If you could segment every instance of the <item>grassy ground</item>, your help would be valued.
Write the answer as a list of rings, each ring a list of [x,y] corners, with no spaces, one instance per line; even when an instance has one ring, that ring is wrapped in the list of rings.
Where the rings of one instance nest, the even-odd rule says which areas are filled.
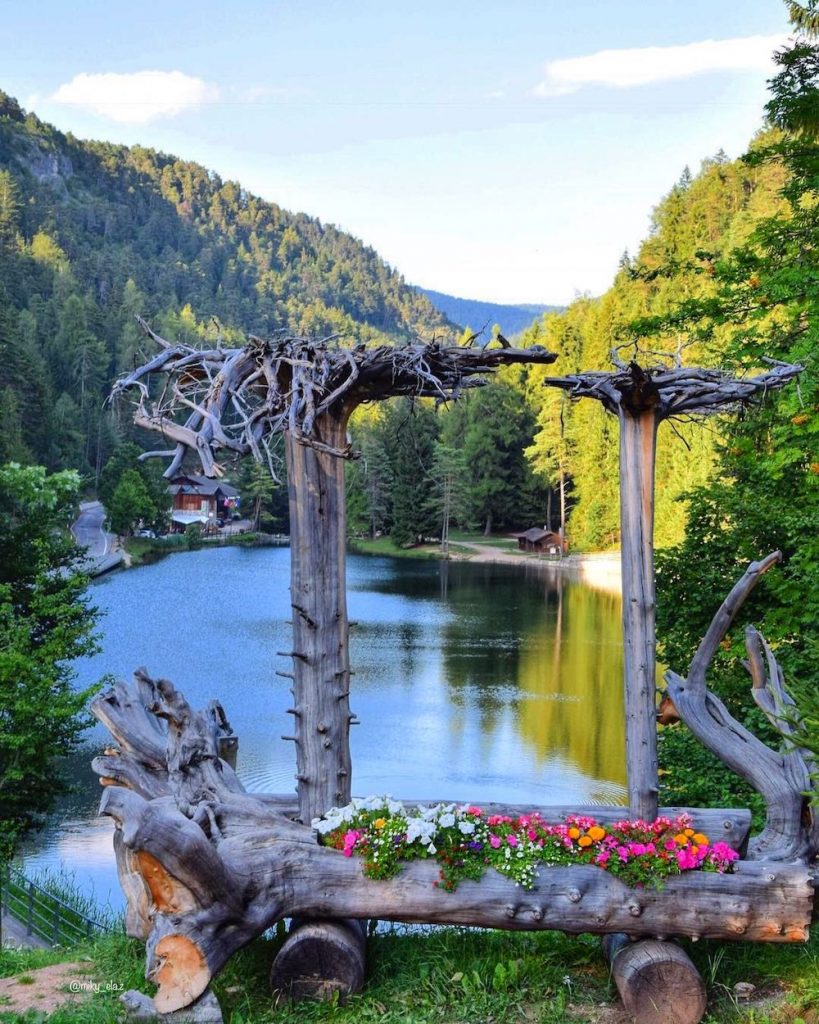
[[[358,553],[405,558],[438,559],[442,558],[439,544],[424,544],[406,548],[399,547],[389,537],[385,536],[376,539],[364,538],[351,539],[349,543],[350,549]],[[450,553],[458,557],[468,557],[475,554],[474,550],[467,545],[474,543],[497,548],[504,551],[517,551],[517,541],[511,538],[499,536],[486,538],[480,533],[473,533],[462,531],[453,531],[450,538]]]
[[[203,538],[191,545],[185,534],[173,534],[155,539],[136,537],[127,538],[125,548],[131,558],[131,566],[151,563],[169,553],[189,551],[209,546],[255,546],[271,543],[281,543],[277,541],[271,542],[266,536],[251,532],[212,538]]]
[[[349,549],[355,553],[403,558],[428,559],[441,559],[440,545],[427,544],[404,548],[397,545],[387,536],[373,539],[369,538],[354,538],[349,541]]]
[[[368,947],[368,980],[364,992],[342,1004],[272,1005],[266,977],[279,940],[262,938],[235,956],[213,985],[228,1024],[325,1024],[443,1024],[497,1024],[519,1021],[547,1024],[623,1024],[624,1018],[596,939],[589,937],[568,938],[555,933],[525,934],[444,929],[422,934],[389,933],[371,936]],[[688,947],[708,986],[710,1024],[816,1024],[819,1014],[819,941],[804,947],[759,946],[702,942]],[[145,979],[142,944],[116,934],[89,945],[68,950],[4,952],[0,957],[0,976],[23,975],[39,967],[62,961],[81,962],[101,986],[84,1007],[68,1007],[48,1017],[51,1024],[112,1024],[120,1018],[118,993],[131,988],[152,991]],[[757,986],[750,1003],[739,1005],[732,991],[738,981]],[[0,1021],[34,1021],[41,1018],[5,1015],[0,1005]]]

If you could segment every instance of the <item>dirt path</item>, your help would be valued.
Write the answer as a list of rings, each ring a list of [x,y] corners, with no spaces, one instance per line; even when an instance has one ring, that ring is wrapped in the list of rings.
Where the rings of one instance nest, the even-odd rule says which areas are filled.
[[[74,963],[60,963],[24,973],[13,977],[0,979],[0,1013],[22,1015],[31,1010],[47,1015],[66,1003],[78,1003],[86,1000],[95,992],[94,983],[88,975],[88,964]]]

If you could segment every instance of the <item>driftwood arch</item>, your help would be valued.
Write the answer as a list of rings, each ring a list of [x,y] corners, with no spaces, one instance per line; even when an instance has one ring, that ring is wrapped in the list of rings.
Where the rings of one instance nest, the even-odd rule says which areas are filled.
[[[281,918],[336,921],[296,929],[279,954],[272,976],[279,987],[311,991],[360,985],[362,934],[353,921],[367,918],[652,937],[653,945],[612,942],[608,948],[624,1001],[640,1020],[699,1020],[705,1007],[702,983],[686,956],[663,940],[672,935],[778,941],[805,941],[815,898],[810,863],[817,849],[817,825],[803,803],[811,765],[803,751],[772,752],[736,723],[705,685],[705,672],[720,640],[759,576],[777,557],[752,565],[720,609],[685,678],[669,673],[667,686],[676,711],[708,747],[751,780],[767,800],[769,822],[733,875],[676,876],[662,892],[633,891],[605,872],[593,867],[544,868],[531,894],[493,873],[450,894],[434,889],[435,864],[412,863],[392,882],[367,880],[357,863],[318,845],[308,822],[349,797],[351,790],[348,630],[345,585],[344,459],[352,456],[346,437],[347,418],[358,403],[399,394],[452,399],[503,364],[554,362],[555,356],[540,347],[475,349],[434,344],[370,349],[287,337],[268,342],[252,337],[244,348],[202,350],[167,343],[144,326],[161,349],[155,358],[119,382],[115,393],[138,390],[137,424],[162,433],[174,446],[157,454],[171,458],[170,476],[191,450],[209,476],[221,474],[220,453],[265,455],[268,440],[284,433],[291,517],[292,686],[297,798],[247,793],[221,755],[230,733],[219,705],[197,714],[170,683],[138,673],[133,684],[116,684],[92,708],[117,742],[93,763],[106,787],[100,811],[114,818],[117,865],[128,902],[128,933],[147,939],[147,974],[159,985],[155,1006],[164,1013],[194,1002],[233,952]],[[653,477],[656,430],[663,417],[733,406],[790,380],[800,369],[779,364],[757,378],[737,380],[717,371],[618,364],[615,371],[546,379],[577,398],[594,397],[620,418],[629,795],[631,814],[653,819],[657,810],[653,546]],[[781,674],[764,640],[751,634],[748,655],[755,699],[778,725],[788,728]],[[748,811],[694,810],[696,827],[745,850],[751,821]],[[332,950],[337,978],[315,977],[315,949]],[[622,808],[594,809],[603,822],[621,817]],[[670,989],[669,979],[689,993],[681,1008]],[[168,378],[159,394],[150,381],[159,372]]]

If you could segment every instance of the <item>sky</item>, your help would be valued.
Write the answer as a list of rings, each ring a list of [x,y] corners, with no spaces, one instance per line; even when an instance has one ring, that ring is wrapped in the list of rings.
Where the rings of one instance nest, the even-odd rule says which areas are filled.
[[[411,283],[469,298],[500,302],[566,303],[578,294],[600,294],[609,285],[624,249],[634,252],[650,229],[652,209],[689,165],[692,171],[721,148],[738,157],[761,125],[773,50],[789,36],[782,0],[449,0],[179,0],[133,4],[115,0],[31,0],[5,4],[0,26],[0,87],[45,120],[79,137],[150,146],[205,165],[280,206],[335,224],[373,247]]]

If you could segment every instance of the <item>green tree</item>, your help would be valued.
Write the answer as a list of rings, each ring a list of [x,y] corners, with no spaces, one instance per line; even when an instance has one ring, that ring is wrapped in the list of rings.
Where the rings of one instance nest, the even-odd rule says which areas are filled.
[[[759,366],[766,357],[801,363],[805,369],[798,386],[771,397],[761,409],[738,419],[728,427],[720,448],[717,481],[692,493],[686,539],[659,559],[658,622],[665,661],[684,669],[716,606],[749,561],[777,548],[783,552],[783,564],[766,575],[744,612],[773,644],[789,684],[801,691],[815,711],[819,664],[815,627],[819,617],[819,533],[819,363],[819,206],[819,48],[811,38],[801,38],[775,57],[781,70],[772,81],[768,115],[778,133],[748,155],[749,162],[784,164],[789,174],[782,190],[783,211],[758,223],[743,246],[712,262],[717,291],[711,299],[690,301],[672,310],[661,327],[678,329],[706,342],[721,333],[727,358],[741,371]],[[735,779],[701,754],[691,778],[680,779],[673,769],[688,746],[684,729],[676,726],[664,735],[662,759],[677,790],[668,802],[690,802],[700,779],[707,778],[712,797],[736,800]],[[716,661],[711,680],[721,697],[733,708],[747,707],[748,680],[742,666],[741,631],[735,631]],[[791,5],[807,28],[816,17],[816,5]]]
[[[468,513],[466,468],[463,452],[453,445],[438,441],[434,445],[432,462],[428,471],[432,481],[432,490],[429,500],[429,507],[436,517],[440,526],[441,552],[447,557],[449,550],[450,526],[452,522],[460,523],[466,520]]]
[[[470,394],[465,407],[465,429],[463,441],[463,460],[468,472],[467,496],[472,521],[482,523],[485,535],[489,535],[493,529],[518,523],[532,514],[532,509],[523,507],[523,493],[531,470],[524,457],[524,449],[532,443],[534,428],[534,417],[521,389],[499,378],[479,390]]]
[[[121,475],[107,505],[108,518],[112,530],[120,536],[129,536],[140,522],[150,522],[156,511],[155,505],[142,477],[136,469],[128,469]]]
[[[391,517],[390,536],[397,545],[404,546],[416,543],[418,539],[436,530],[437,524],[429,509],[432,484],[427,471],[431,464],[438,428],[435,414],[428,402],[399,399],[390,404],[384,419],[385,443],[391,466]]]
[[[66,788],[55,768],[56,759],[74,749],[88,720],[84,710],[90,692],[73,690],[71,661],[98,650],[94,630],[97,614],[84,597],[88,580],[78,569],[81,554],[68,530],[75,513],[79,482],[78,474],[68,471],[49,476],[42,466],[0,465],[0,855],[9,857],[20,839],[50,807],[54,795]]]
[[[97,490],[98,497],[104,506],[109,509],[115,492],[124,474],[130,471],[138,471],[151,502],[151,511],[142,517],[151,528],[163,533],[167,527],[168,513],[171,502],[168,492],[168,481],[162,476],[162,469],[157,460],[138,460],[142,450],[135,444],[128,442],[119,445],[105,465],[100,475]]]

